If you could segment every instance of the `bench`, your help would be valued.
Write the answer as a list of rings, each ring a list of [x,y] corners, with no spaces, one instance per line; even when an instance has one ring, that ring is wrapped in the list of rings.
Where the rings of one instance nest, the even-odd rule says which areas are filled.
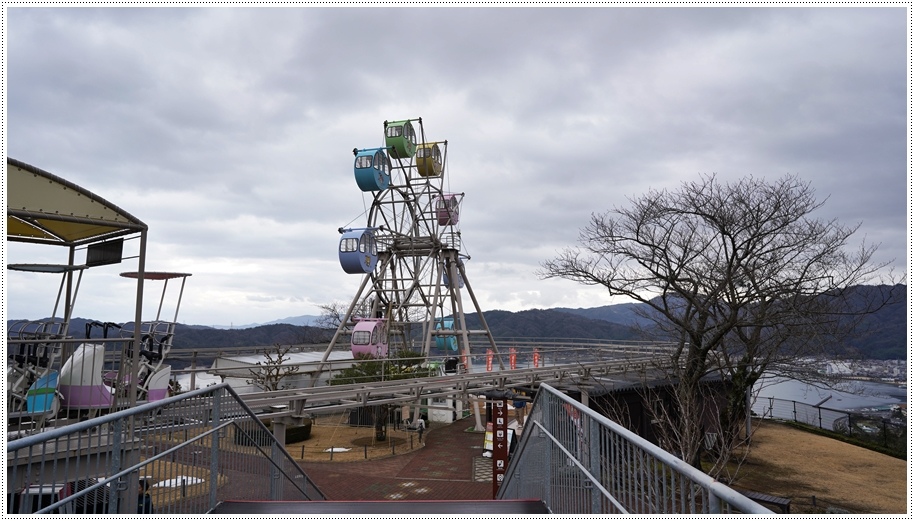
[[[782,514],[789,514],[791,499],[783,497],[740,489],[735,489],[736,491],[750,499],[757,502],[775,506],[780,510]]]

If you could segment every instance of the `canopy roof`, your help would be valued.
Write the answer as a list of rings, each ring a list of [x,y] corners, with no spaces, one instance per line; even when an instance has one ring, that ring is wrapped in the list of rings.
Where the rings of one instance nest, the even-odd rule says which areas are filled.
[[[148,226],[124,210],[83,188],[43,170],[11,158],[7,158],[6,186],[7,190],[7,240],[73,246],[92,243],[111,238],[146,230]]]

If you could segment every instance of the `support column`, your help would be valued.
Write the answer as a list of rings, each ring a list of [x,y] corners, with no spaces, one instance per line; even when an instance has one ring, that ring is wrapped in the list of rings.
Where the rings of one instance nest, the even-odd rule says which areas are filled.
[[[286,423],[274,421],[272,424],[273,430],[273,434],[276,440],[272,447],[271,456],[273,464],[271,468],[270,487],[271,500],[277,501],[282,500],[282,486],[280,469],[284,461],[282,451],[280,448],[285,446],[286,434]]]

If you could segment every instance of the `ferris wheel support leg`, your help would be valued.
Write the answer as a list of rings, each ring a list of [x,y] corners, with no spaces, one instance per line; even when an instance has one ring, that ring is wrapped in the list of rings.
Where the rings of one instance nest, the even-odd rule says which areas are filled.
[[[353,312],[370,278],[370,274],[366,274],[363,279],[361,284],[357,292],[339,325],[322,357],[317,369],[310,377],[309,387],[313,387],[319,379],[330,353],[335,346],[346,324],[350,319]]]
[[[492,349],[498,360],[499,366],[501,370],[505,369],[502,357],[499,351],[480,307],[473,291],[468,277],[463,266],[458,263],[457,267],[462,277],[480,320],[482,326],[485,331],[490,343]],[[464,336],[466,336],[466,329],[464,316],[458,290],[457,294],[458,298],[458,305],[461,305],[460,315],[464,322],[461,327],[464,331]]]
[[[436,265],[436,270],[437,274],[435,278],[436,280],[433,304],[430,308],[430,318],[426,328],[422,355],[427,358],[429,356],[432,336],[432,332],[435,328],[435,324],[436,312],[442,300],[441,292],[442,276],[443,274],[440,268],[440,263]],[[443,309],[442,311],[442,318],[443,316]]]
[[[457,314],[459,318],[459,327],[461,331],[461,349],[467,360],[467,371],[470,372],[472,364],[470,357],[470,349],[465,316],[459,287],[456,282],[459,280],[455,272],[455,268],[459,270],[464,279],[465,284],[475,305],[476,300],[468,281],[465,272],[456,261],[456,258],[449,258],[446,262],[446,267],[449,273],[449,280],[456,286],[451,291],[451,297],[456,304]],[[484,431],[484,427],[481,420],[480,403],[479,396],[472,398],[472,402],[476,424],[474,428],[477,431]],[[483,327],[488,331],[488,327],[483,320]],[[488,332],[490,339],[492,335]],[[501,360],[499,356],[499,362],[501,365]],[[478,303],[476,307],[478,311]],[[494,347],[494,339],[492,342]]]
[[[470,349],[465,316],[462,304],[459,287],[451,291],[452,298],[456,304],[457,311],[457,315],[459,319],[459,326],[461,333],[461,350],[468,360],[470,356]],[[457,281],[455,270],[457,266],[455,259],[449,259],[447,263],[447,268],[449,272],[450,281]],[[469,372],[470,368],[468,365],[467,369]],[[467,287],[469,291],[468,283]]]

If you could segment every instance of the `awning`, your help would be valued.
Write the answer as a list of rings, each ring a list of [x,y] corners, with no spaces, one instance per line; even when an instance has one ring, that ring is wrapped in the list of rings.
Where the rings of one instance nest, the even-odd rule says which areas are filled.
[[[6,186],[7,190],[7,240],[73,246],[91,243],[146,230],[146,224],[113,204],[85,189],[41,169],[11,158],[7,158]]]

